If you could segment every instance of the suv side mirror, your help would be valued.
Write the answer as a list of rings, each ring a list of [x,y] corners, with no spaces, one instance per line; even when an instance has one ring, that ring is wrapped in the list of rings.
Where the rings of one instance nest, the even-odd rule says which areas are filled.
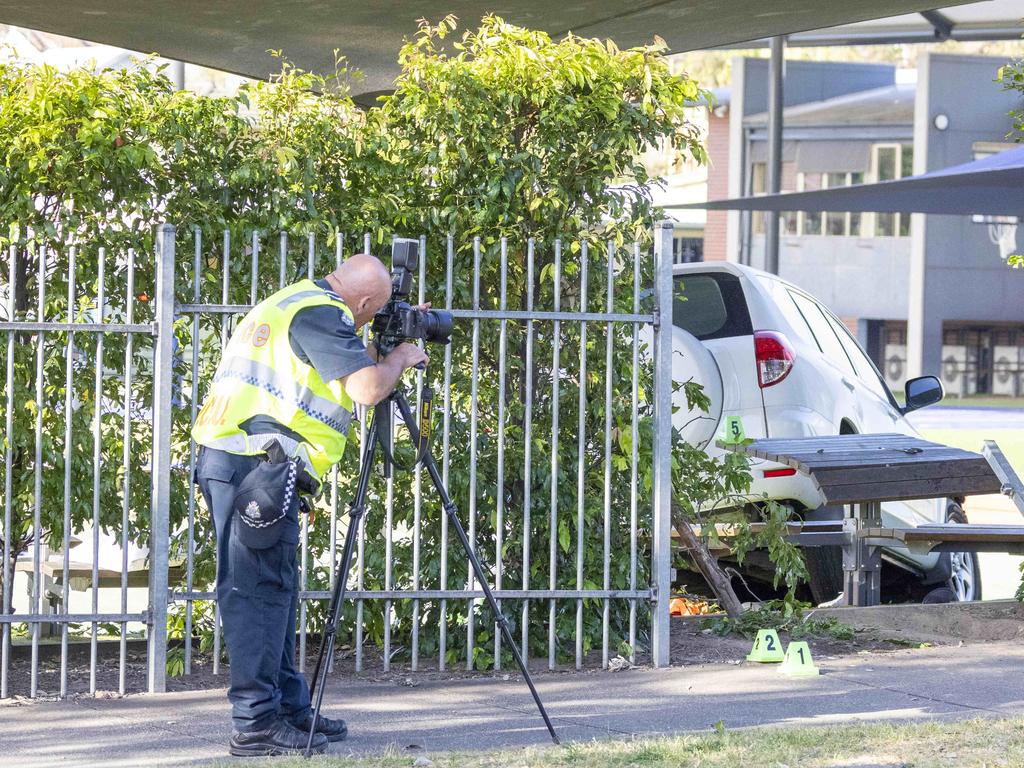
[[[941,383],[936,376],[923,376],[908,380],[905,384],[905,406],[901,409],[904,414],[940,402],[945,394]]]

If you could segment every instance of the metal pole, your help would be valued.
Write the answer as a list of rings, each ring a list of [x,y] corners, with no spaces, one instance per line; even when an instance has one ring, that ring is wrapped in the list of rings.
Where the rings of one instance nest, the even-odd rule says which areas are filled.
[[[670,631],[669,598],[670,594],[671,528],[672,373],[672,243],[673,227],[671,221],[659,221],[654,228],[656,319],[654,329],[655,350],[654,435],[653,456],[654,460],[651,583],[653,591],[652,604],[651,655],[655,667],[669,665]]]
[[[768,94],[768,159],[766,179],[767,194],[775,194],[780,193],[782,162],[784,54],[785,38],[781,36],[771,37]],[[766,212],[765,241],[765,271],[778,275],[779,265],[779,212]]]
[[[148,689],[150,693],[164,692],[166,688],[169,523],[171,446],[172,348],[174,313],[175,226],[167,224],[158,225],[156,236],[157,273],[156,280],[156,337],[155,341],[152,485],[152,505],[150,539],[150,563]]]

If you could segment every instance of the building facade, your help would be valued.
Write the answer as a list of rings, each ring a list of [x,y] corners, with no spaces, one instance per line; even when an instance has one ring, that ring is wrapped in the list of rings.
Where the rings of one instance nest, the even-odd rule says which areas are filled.
[[[1004,257],[1016,247],[1015,225],[969,217],[895,213],[826,213],[788,212],[780,215],[779,274],[821,299],[854,330],[895,392],[908,377],[925,374],[939,375],[951,396],[991,395],[1024,396],[1024,271],[1007,269]],[[896,179],[974,160],[1012,146],[1010,111],[1021,107],[1020,99],[993,82],[1002,59],[931,54],[921,55],[915,78],[888,65],[789,61],[785,70],[782,191],[800,191]],[[706,187],[709,200],[760,194],[766,191],[768,66],[765,59],[735,59],[727,106],[708,119],[709,168]],[[766,213],[708,212],[702,251],[705,259],[726,259],[760,268],[764,265]]]

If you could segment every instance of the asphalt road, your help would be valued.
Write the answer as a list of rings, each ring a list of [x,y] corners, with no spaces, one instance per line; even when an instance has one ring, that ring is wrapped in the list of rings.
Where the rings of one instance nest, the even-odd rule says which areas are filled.
[[[617,673],[540,674],[537,685],[564,741],[583,741],[709,730],[721,719],[727,728],[762,726],[825,726],[862,721],[901,721],[1024,714],[1020,680],[1024,667],[1024,648],[1018,643],[989,643],[908,650],[817,661],[821,677],[793,679],[781,675],[774,665],[717,665],[634,670]],[[147,766],[198,766],[225,759],[230,726],[223,689],[116,699],[0,704],[0,765],[37,768],[59,765],[143,768]],[[416,686],[337,680],[331,682],[324,711],[350,721],[350,739],[331,748],[336,754],[373,754],[390,748],[414,757],[450,750],[507,750],[548,743],[547,734],[524,685],[515,678],[425,682]]]

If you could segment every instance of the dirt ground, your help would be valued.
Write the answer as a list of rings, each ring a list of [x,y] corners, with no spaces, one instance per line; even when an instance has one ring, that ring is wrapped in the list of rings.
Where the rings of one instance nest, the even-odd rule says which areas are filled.
[[[738,664],[744,661],[747,654],[751,652],[752,640],[738,635],[721,637],[701,628],[699,619],[695,617],[673,618],[671,649],[672,665]],[[916,644],[912,640],[887,637],[885,632],[872,629],[855,631],[852,640],[840,640],[827,636],[812,636],[799,638],[808,642],[813,657],[817,659],[830,658],[868,653],[883,653],[905,648],[910,644]],[[783,631],[778,633],[784,645],[790,641],[789,634]],[[949,643],[959,642],[949,637]]]
[[[969,604],[882,606],[871,608],[814,610],[815,618],[833,616],[854,629],[852,638],[844,641],[831,636],[812,636],[806,638],[816,659],[869,654],[885,654],[924,643],[956,645],[1002,640],[1024,639],[1024,605],[1011,600]],[[439,672],[436,659],[421,658],[419,671],[413,672],[408,661],[393,661],[389,671],[384,671],[382,656],[376,648],[365,647],[363,670],[357,674],[353,649],[343,647],[337,654],[332,676],[413,687],[427,681],[472,678],[506,678],[516,672],[507,665],[503,671],[466,671],[463,662]],[[751,640],[737,635],[721,637],[701,627],[700,617],[673,618],[671,654],[672,665],[741,664],[751,648]],[[222,662],[218,675],[214,675],[211,655],[195,653],[192,674],[167,678],[169,691],[201,690],[227,687],[228,664]],[[100,642],[96,677],[97,695],[106,698],[118,697],[118,642]],[[39,699],[57,698],[60,682],[59,644],[44,644],[40,649],[38,684]],[[89,643],[73,643],[69,650],[68,675],[68,696],[89,696]],[[16,645],[12,654],[8,686],[16,702],[28,695],[30,683],[30,647]],[[127,648],[126,687],[128,693],[144,693],[147,683],[145,642],[131,640]],[[595,652],[586,660],[582,674],[600,674],[600,652]],[[308,648],[307,674],[312,674],[318,648],[311,638]],[[533,659],[529,667],[538,674],[547,673],[546,659]],[[555,673],[578,674],[572,664],[563,664]],[[785,632],[779,634],[784,643],[789,641]],[[647,662],[646,658],[638,658],[639,665]]]

